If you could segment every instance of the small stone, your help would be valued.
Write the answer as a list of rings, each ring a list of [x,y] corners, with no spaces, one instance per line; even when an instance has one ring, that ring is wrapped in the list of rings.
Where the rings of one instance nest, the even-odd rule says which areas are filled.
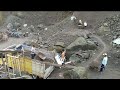
[[[120,50],[116,51],[119,52],[119,51]]]
[[[108,23],[104,23],[104,26],[108,26]]]
[[[25,27],[27,27],[27,24],[22,25]]]
[[[46,30],[48,30],[48,28],[43,29]]]

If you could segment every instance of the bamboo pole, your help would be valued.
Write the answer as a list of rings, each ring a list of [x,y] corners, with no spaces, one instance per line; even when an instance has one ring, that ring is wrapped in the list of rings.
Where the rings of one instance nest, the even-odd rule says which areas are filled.
[[[15,60],[13,58],[15,57],[12,57],[13,62],[12,61],[13,65],[13,75],[14,73],[14,62]],[[13,77],[15,78],[14,74]]]
[[[20,64],[20,56],[18,60],[19,68],[19,73],[21,77],[21,73]]]

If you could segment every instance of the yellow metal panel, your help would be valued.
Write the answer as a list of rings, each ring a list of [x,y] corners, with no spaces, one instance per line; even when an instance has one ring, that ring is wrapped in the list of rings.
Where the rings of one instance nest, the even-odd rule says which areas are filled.
[[[22,71],[26,70],[24,68],[24,61],[25,61],[23,57],[21,57],[20,60],[20,67],[21,71]]]
[[[24,68],[26,72],[29,72],[27,73],[32,74],[32,60],[30,58],[26,57],[24,57],[25,62],[24,63],[24,67],[26,68]]]
[[[25,71],[28,72],[29,74],[32,74],[32,62],[30,58],[27,57],[24,57],[24,58],[23,57],[20,57],[20,59],[17,58],[17,59],[15,59],[9,56],[8,56],[8,65],[9,67],[14,67],[15,69],[19,69],[19,63],[20,63],[20,69],[21,71]],[[14,61],[14,64],[13,64]],[[20,60],[18,61],[18,60]],[[20,61],[20,62],[19,62]],[[2,62],[1,62],[2,63]]]

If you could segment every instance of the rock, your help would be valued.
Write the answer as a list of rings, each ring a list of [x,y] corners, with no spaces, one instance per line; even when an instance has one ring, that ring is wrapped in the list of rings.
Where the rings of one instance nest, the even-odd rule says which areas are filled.
[[[32,32],[36,31],[35,30],[34,26],[32,25],[27,28]]]
[[[95,60],[91,62],[89,66],[90,69],[94,70],[94,69],[98,70],[99,66],[99,62],[96,60]]]
[[[99,27],[99,28],[97,32],[98,35],[103,35],[107,32],[108,33],[109,32],[110,34],[110,28],[108,27],[103,26]]]
[[[13,24],[9,23],[8,22],[7,28],[8,30],[12,30],[13,28]]]
[[[8,40],[8,36],[7,33],[4,33],[0,32],[0,41],[7,41]]]
[[[63,73],[63,75],[64,79],[80,79],[79,75],[74,71],[73,70],[69,70]]]
[[[27,27],[27,24],[24,24],[23,27]]]
[[[97,47],[95,42],[90,40],[88,40],[87,43],[87,48],[90,50],[95,50]]]
[[[120,45],[120,38],[118,38],[112,41],[115,45],[116,44]]]
[[[53,51],[55,49],[52,47],[48,47],[49,52],[50,51]]]
[[[87,79],[88,77],[87,73],[87,69],[84,67],[82,67],[78,66],[80,67],[75,67],[74,69],[66,71],[65,73],[64,71],[64,75],[63,73],[64,78],[69,79]]]
[[[64,42],[56,42],[55,46],[58,46],[65,47]]]
[[[16,29],[20,28],[21,26],[21,24],[17,22],[16,21],[13,25],[13,28]]]
[[[41,24],[40,24],[36,27],[41,28],[45,25]]]
[[[56,52],[60,53],[61,51],[62,53],[63,47],[59,46],[55,46],[53,47],[56,51]]]
[[[85,59],[89,59],[90,57],[90,53],[82,53],[82,58]]]
[[[4,34],[2,40],[4,41],[8,40],[8,35],[6,34]]]
[[[78,51],[79,49],[86,50],[93,50],[97,48],[96,44],[92,41],[88,40],[83,37],[80,37],[78,38],[65,49],[67,49],[73,51]]]
[[[69,59],[71,61],[74,63],[80,63],[90,58],[90,53],[88,52],[83,52],[79,53],[76,53],[71,55]]]
[[[66,48],[68,49],[72,49],[70,50],[78,49],[79,46],[80,48],[88,44],[87,43],[87,42],[85,38],[84,37],[80,37],[78,38]]]
[[[104,26],[107,27],[108,25],[108,23],[104,23]]]
[[[71,57],[69,59],[69,61],[72,61],[74,63],[81,63],[81,59],[80,56],[79,56],[75,54],[71,55]]]
[[[46,30],[48,30],[48,28],[43,29]]]

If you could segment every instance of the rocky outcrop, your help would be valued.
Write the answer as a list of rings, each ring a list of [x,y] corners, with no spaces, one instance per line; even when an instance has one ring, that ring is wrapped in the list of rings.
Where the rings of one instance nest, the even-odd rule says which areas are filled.
[[[71,70],[67,70],[69,71],[64,72],[63,76],[65,77],[63,78],[70,79],[87,79],[88,75],[87,74],[87,69],[84,67],[77,67]]]
[[[85,51],[87,52],[76,53],[70,56],[69,60],[73,62],[74,63],[82,63],[80,62],[85,61],[89,59],[90,57],[90,52],[89,51]]]
[[[68,50],[72,50],[72,51],[81,49],[82,50],[93,50],[97,48],[96,44],[92,41],[84,38],[85,37],[80,37],[78,38],[67,47]]]

